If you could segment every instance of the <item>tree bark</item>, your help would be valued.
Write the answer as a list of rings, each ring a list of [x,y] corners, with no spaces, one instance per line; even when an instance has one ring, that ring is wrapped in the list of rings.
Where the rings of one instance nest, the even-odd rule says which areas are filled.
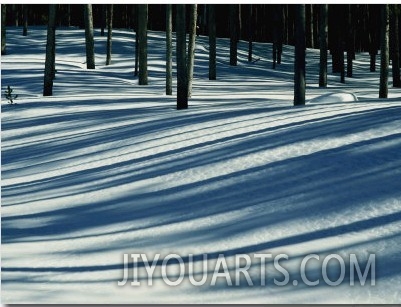
[[[295,21],[295,62],[294,69],[295,67],[294,82],[294,105],[305,105],[305,58],[306,54],[305,49],[305,4],[296,4]]]
[[[314,48],[313,28],[313,9],[312,4],[305,4],[306,16],[306,47],[310,48]]]
[[[7,9],[7,5],[5,4],[1,4],[1,55],[5,55],[6,53],[6,23]]]
[[[231,4],[229,5],[230,25],[230,65],[232,66],[236,66],[237,64],[237,48],[238,42],[239,14],[239,4]]]
[[[102,4],[101,7],[101,36],[104,36],[105,32],[105,27],[106,27],[105,23],[107,22],[106,19],[107,19],[106,14],[107,16],[107,11],[105,10],[107,10],[106,6],[107,6],[106,4]]]
[[[380,78],[380,83],[379,98],[388,98],[388,81],[389,59],[389,4],[381,4],[381,42],[380,53],[381,57]]]
[[[177,80],[177,110],[184,109],[188,109],[188,91],[187,72],[186,49],[186,16],[185,11],[186,9],[185,4],[177,4],[176,11],[176,46]]]
[[[28,34],[28,4],[23,4],[23,36],[27,36]]]
[[[166,11],[166,95],[172,95],[172,6],[171,4],[167,4]]]
[[[319,87],[327,87],[327,56],[328,34],[328,4],[320,4],[320,26],[319,30],[320,36],[320,59],[319,82]]]
[[[46,56],[45,65],[43,96],[52,96],[53,87],[53,83],[55,68],[55,35],[56,13],[56,4],[49,4],[49,16],[47,32]]]
[[[147,85],[148,83],[147,57],[147,35],[148,13],[148,4],[138,4],[138,24],[139,56],[139,85]]]
[[[209,28],[209,80],[216,80],[216,29],[215,8],[215,4],[208,4],[208,10],[209,10],[208,14],[209,18],[208,22]]]
[[[347,77],[353,77],[353,60],[355,56],[355,47],[354,30],[352,17],[352,5],[348,4],[347,7],[348,32],[347,33]]]
[[[251,3],[249,6],[249,10],[248,27],[248,62],[252,62],[253,44],[253,6]]]
[[[188,84],[188,97],[191,97],[192,93],[193,73],[194,69],[195,47],[196,35],[197,13],[197,5],[195,4],[191,4],[189,5],[190,9],[190,15],[189,34],[189,38],[187,63],[188,77],[187,76]]]
[[[399,12],[397,4],[392,4],[392,11],[390,28],[390,32],[391,36],[390,38],[392,49],[392,69],[393,87],[401,87],[400,72],[400,54],[399,47],[400,49],[399,28]]]
[[[113,17],[113,4],[108,4],[107,7],[107,48],[106,65],[110,65],[111,64],[112,44],[112,37]]]
[[[86,49],[87,69],[95,69],[95,64],[94,43],[93,18],[92,9],[92,4],[85,4],[84,7],[85,29]]]

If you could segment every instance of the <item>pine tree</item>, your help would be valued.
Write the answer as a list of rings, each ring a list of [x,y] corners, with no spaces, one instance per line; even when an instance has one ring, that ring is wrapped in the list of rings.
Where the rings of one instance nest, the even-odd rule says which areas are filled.
[[[6,23],[7,9],[7,5],[5,4],[1,4],[1,55],[5,55],[6,53]]]
[[[92,4],[85,4],[84,7],[85,29],[86,49],[87,69],[95,69],[95,64],[94,43],[93,18],[92,9]]]
[[[401,87],[400,70],[400,54],[399,47],[400,49],[399,26],[399,8],[397,4],[393,4],[392,7],[391,13],[390,34],[390,38],[392,49],[391,57],[392,61],[392,69],[393,87]]]
[[[166,95],[172,95],[172,6],[171,4],[167,4],[166,11]]]
[[[295,62],[294,69],[295,67],[294,80],[294,105],[305,105],[305,59],[306,54],[305,49],[305,4],[296,4],[295,13]]]
[[[380,83],[379,98],[388,98],[388,82],[389,60],[389,4],[381,4],[381,42],[380,53],[381,57],[380,78]]]
[[[216,80],[216,29],[215,8],[215,4],[208,4],[209,14],[209,21],[208,19],[209,27],[209,80]]]
[[[147,57],[147,35],[148,13],[148,4],[138,4],[138,38],[139,46],[138,44],[139,52],[139,85],[147,85],[148,83]]]
[[[320,60],[319,81],[319,87],[327,87],[327,56],[328,34],[328,4],[320,4],[320,26],[319,30],[320,42],[319,40],[320,48]]]
[[[56,11],[56,4],[49,4],[49,13],[47,33],[46,55],[45,66],[44,81],[43,96],[52,96],[53,84],[54,75],[55,69],[55,45]]]
[[[194,69],[195,47],[196,36],[197,12],[197,5],[195,4],[191,4],[189,5],[190,9],[190,14],[189,35],[188,54],[187,61],[187,65],[188,75],[187,79],[188,83],[188,97],[191,97],[192,93],[193,73]]]
[[[107,5],[107,47],[106,65],[110,65],[111,64],[112,44],[112,36],[113,16],[113,4],[108,4],[110,5]]]
[[[28,34],[28,4],[23,4],[23,36],[27,36]]]
[[[177,109],[188,109],[188,91],[187,70],[186,47],[186,28],[185,24],[186,18],[185,10],[186,10],[185,4],[177,4],[176,11],[176,46],[177,80]]]
[[[239,4],[231,4],[229,5],[230,23],[230,65],[232,66],[236,66],[237,64],[237,48],[239,37]]]

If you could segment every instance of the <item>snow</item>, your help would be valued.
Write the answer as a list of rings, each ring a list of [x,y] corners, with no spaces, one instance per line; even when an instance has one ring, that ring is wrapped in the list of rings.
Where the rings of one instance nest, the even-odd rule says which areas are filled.
[[[57,31],[56,77],[53,97],[42,97],[44,58],[45,28],[31,28],[28,37],[22,37],[20,28],[7,28],[7,55],[1,57],[2,92],[9,84],[19,96],[15,105],[8,105],[2,95],[2,190],[2,302],[7,304],[30,303],[333,303],[400,303],[401,273],[401,188],[401,90],[392,88],[389,83],[389,99],[378,99],[379,72],[369,73],[369,54],[357,54],[353,76],[341,85],[339,75],[328,75],[328,89],[318,88],[319,51],[307,49],[307,106],[293,108],[293,46],[284,46],[283,63],[272,71],[271,44],[254,43],[254,57],[261,60],[247,63],[247,42],[239,42],[239,66],[228,66],[229,39],[218,39],[218,80],[208,81],[208,37],[197,37],[193,93],[188,110],[175,110],[175,96],[164,95],[164,33],[149,32],[149,86],[140,86],[133,75],[134,33],[126,30],[114,30],[112,66],[105,66],[105,37],[96,32],[96,70],[85,70],[84,30],[65,28]],[[231,272],[235,254],[289,254],[286,268],[299,285],[275,286],[273,278],[282,280],[283,275],[272,270],[264,287],[256,282],[252,288],[242,279],[240,285],[231,287],[220,281],[214,286],[195,287],[188,282],[188,277],[176,288],[162,283],[159,265],[153,286],[147,286],[145,274],[140,287],[116,286],[122,277],[122,261],[125,254],[144,253],[152,259],[153,255],[175,253],[187,260],[189,254],[208,256],[211,273],[219,254],[225,255]],[[369,254],[376,254],[376,286],[349,286],[349,281],[333,288],[321,282],[318,287],[307,287],[299,278],[300,261],[308,254],[316,254],[323,258],[334,253],[347,257],[354,252],[365,264]],[[312,281],[319,273],[319,265],[311,261],[307,273]],[[260,275],[260,263],[254,261],[249,271],[256,281]],[[176,270],[179,266],[171,264],[169,269]],[[201,273],[201,266],[196,263],[197,273]]]

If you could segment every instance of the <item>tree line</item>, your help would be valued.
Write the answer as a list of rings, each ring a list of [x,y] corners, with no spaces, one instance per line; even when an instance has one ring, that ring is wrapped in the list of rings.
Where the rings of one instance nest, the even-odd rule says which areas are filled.
[[[306,48],[320,49],[319,87],[327,87],[327,56],[331,55],[333,73],[339,73],[341,82],[345,82],[345,77],[353,78],[353,62],[358,52],[370,52],[370,71],[376,71],[376,56],[380,50],[381,58],[380,85],[379,96],[383,98],[387,97],[388,89],[389,61],[392,63],[393,87],[400,87],[400,42],[399,35],[401,26],[398,20],[401,6],[397,4],[257,4],[204,4],[174,5],[118,4],[114,5],[98,4],[89,5],[67,4],[38,5],[2,4],[2,54],[6,54],[6,26],[22,26],[23,35],[28,35],[29,25],[48,24],[46,67],[44,94],[51,94],[51,81],[54,77],[55,56],[48,54],[54,52],[55,34],[56,27],[65,26],[76,26],[85,29],[87,60],[87,69],[95,69],[93,43],[94,37],[93,28],[100,28],[103,36],[107,30],[107,49],[106,64],[110,64],[112,55],[112,29],[120,27],[133,29],[136,33],[135,50],[135,73],[138,77],[140,85],[147,85],[147,30],[166,31],[166,94],[172,95],[172,32],[176,32],[177,38],[177,109],[187,108],[191,90],[196,35],[209,35],[209,79],[216,79],[216,37],[226,37],[230,39],[229,63],[233,66],[237,65],[238,40],[248,41],[248,61],[253,61],[253,42],[268,42],[273,44],[272,61],[274,69],[278,69],[281,62],[283,44],[295,45],[294,86],[294,105],[305,104],[305,56]],[[190,40],[186,44],[188,34]]]

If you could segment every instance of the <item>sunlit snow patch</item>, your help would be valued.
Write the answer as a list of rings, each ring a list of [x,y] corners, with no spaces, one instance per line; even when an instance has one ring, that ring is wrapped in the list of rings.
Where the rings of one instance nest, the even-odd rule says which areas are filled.
[[[353,102],[358,101],[358,99],[355,94],[347,92],[339,92],[335,93],[328,93],[314,98],[309,101],[311,103],[322,103],[341,102]]]

